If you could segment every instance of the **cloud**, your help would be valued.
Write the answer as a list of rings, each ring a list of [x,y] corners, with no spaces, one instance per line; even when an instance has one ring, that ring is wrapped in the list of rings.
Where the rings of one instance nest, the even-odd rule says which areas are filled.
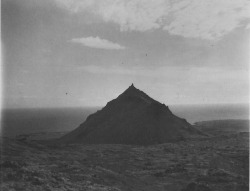
[[[119,25],[121,31],[145,31],[157,29],[162,29],[174,35],[179,35],[184,37],[205,39],[212,40],[217,40],[241,25],[245,21],[250,19],[250,2],[247,0],[179,0],[174,1],[170,0],[107,0],[103,1],[97,0],[55,0],[58,4],[73,13],[83,12],[87,12],[96,16],[97,16],[105,22],[111,22]]]
[[[90,73],[99,74],[113,74],[128,75],[132,75],[136,74],[135,71],[129,69],[125,69],[120,67],[112,67],[106,68],[99,66],[92,65],[88,65],[86,66],[82,66],[81,68],[82,70]]]
[[[173,78],[179,78],[179,75],[175,75],[178,73],[178,74],[181,73],[182,74],[181,76],[183,76],[183,73],[186,70],[183,70],[177,67],[163,67],[152,69],[148,69],[138,66],[133,67],[131,68],[127,68],[120,66],[111,66],[107,67],[95,65],[85,65],[87,66],[82,66],[75,71],[84,71],[89,73],[98,74],[124,75],[137,76],[151,77],[155,78],[160,77],[166,78],[164,77]],[[174,70],[175,72],[173,73],[172,71]]]
[[[190,84],[196,84],[193,82],[198,82],[202,84],[206,84],[208,83],[216,85],[217,84],[227,84],[228,82],[236,84],[244,82],[244,85],[248,80],[248,71],[242,69],[234,70],[230,69],[225,71],[225,68],[198,67],[190,68],[189,70],[181,68],[174,66],[165,66],[158,68],[152,69],[148,69],[141,67],[126,68],[119,66],[111,66],[107,67],[94,65],[85,65],[87,66],[82,66],[75,71],[79,72],[84,71],[89,73],[96,74],[122,75],[137,76],[143,76],[149,78],[153,78],[155,79],[160,78],[161,80],[165,80],[177,83],[181,81],[186,87],[190,87]]]
[[[70,42],[74,43],[78,43],[85,46],[93,48],[101,49],[118,50],[124,49],[126,48],[116,43],[114,43],[105,39],[102,39],[97,36],[98,37],[91,37],[79,38],[75,38],[70,41]]]
[[[174,9],[173,14],[174,20],[169,24],[164,26],[163,29],[173,34],[180,35],[187,37],[196,38],[196,37],[210,40],[219,39],[242,24],[242,21],[249,20],[250,18],[250,6],[249,1],[243,0],[236,1],[232,0],[208,0],[190,0],[186,1],[181,1],[178,3],[174,4],[173,9]]]

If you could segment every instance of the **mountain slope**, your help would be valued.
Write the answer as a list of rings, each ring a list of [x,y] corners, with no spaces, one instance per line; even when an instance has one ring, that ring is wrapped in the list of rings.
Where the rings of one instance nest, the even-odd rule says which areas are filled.
[[[168,142],[179,141],[193,136],[200,135],[200,132],[194,128],[184,119],[178,117],[173,114],[166,105],[162,104],[151,98],[143,92],[136,88],[132,85],[115,99],[107,103],[107,105],[101,110],[89,116],[84,123],[82,123],[79,127],[63,137],[59,140],[60,142],[69,143],[73,142],[89,144],[134,144],[145,145],[163,143]]]

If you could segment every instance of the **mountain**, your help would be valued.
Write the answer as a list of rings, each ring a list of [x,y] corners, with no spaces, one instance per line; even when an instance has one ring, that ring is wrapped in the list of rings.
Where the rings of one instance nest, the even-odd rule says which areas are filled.
[[[95,113],[90,115],[79,127],[59,139],[60,142],[65,143],[103,144],[126,144],[147,145],[178,141],[202,134],[190,125],[187,121],[174,115],[167,106],[151,98],[142,91],[136,88],[132,85],[115,99],[107,103],[105,107]]]

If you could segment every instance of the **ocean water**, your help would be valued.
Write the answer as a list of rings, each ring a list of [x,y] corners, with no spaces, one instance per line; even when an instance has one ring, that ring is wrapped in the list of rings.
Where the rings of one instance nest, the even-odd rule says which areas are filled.
[[[45,132],[55,132],[68,131],[72,130],[77,127],[83,122],[84,122],[88,115],[97,111],[100,108],[55,108],[51,109],[8,109],[2,110],[1,129],[1,135],[11,137],[22,134],[36,133]]]
[[[46,109],[8,109],[2,110],[1,127],[1,136],[7,136],[12,137],[17,135],[24,134],[46,132],[55,132],[70,131],[76,128],[83,122],[84,122],[88,115],[93,113],[102,108],[94,108],[68,108]],[[248,105],[238,104],[240,105],[170,105],[169,107],[172,112],[176,115],[180,117],[185,119],[192,124],[199,121],[217,120],[228,119],[249,119],[249,110]]]
[[[187,119],[188,122],[192,124],[196,122],[203,121],[217,120],[232,119],[249,119],[249,105],[247,104],[220,104],[214,105],[216,104],[211,104],[209,105],[177,105],[169,106],[170,110],[175,114],[180,117]]]

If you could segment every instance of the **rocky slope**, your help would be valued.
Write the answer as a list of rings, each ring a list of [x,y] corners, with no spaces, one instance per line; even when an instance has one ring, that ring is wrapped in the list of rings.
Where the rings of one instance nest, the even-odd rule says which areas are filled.
[[[89,145],[79,144],[47,144],[48,140],[41,141],[29,140],[23,141],[7,139],[0,139],[0,151],[1,155],[0,166],[0,191],[18,190],[33,191],[73,191],[77,190],[98,191],[195,191],[249,191],[249,133],[235,133],[237,134],[222,135],[200,139],[194,139],[172,143],[167,143],[147,146],[108,144]]]

